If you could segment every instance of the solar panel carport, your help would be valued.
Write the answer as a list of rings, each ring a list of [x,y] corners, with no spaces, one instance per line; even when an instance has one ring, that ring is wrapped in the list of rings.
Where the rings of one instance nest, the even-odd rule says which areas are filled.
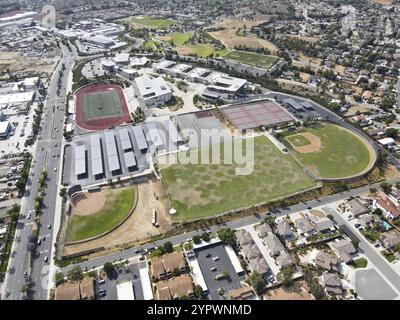
[[[152,141],[154,146],[158,148],[163,146],[164,144],[161,138],[159,131],[154,123],[148,123],[147,126],[148,132]]]
[[[92,175],[96,176],[105,174],[104,173],[102,159],[100,136],[99,134],[94,134],[90,136],[90,140],[91,160],[91,167]]]
[[[75,149],[75,165],[74,172],[76,176],[82,175],[86,173],[86,147],[83,145],[79,146],[78,145]]]
[[[289,99],[284,99],[283,102],[291,107],[297,111],[300,112],[304,110],[302,106],[298,102],[291,98],[287,98]]]
[[[120,139],[122,150],[123,148],[124,152],[132,151],[132,144],[130,138],[129,133],[127,128],[123,128],[118,130],[118,134]]]
[[[114,133],[113,131],[105,131],[104,133],[106,146],[107,156],[108,166],[110,171],[113,172],[119,171],[121,169],[118,157],[118,155],[115,138]]]
[[[148,147],[148,143],[147,142],[143,131],[142,126],[133,126],[133,132],[137,143],[139,148],[142,153],[147,151]]]

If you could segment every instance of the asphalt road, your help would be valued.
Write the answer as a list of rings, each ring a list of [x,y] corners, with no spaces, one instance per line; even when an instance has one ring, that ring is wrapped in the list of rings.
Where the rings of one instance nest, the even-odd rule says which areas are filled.
[[[79,266],[83,269],[89,269],[103,266],[106,262],[110,262],[128,259],[136,255],[138,255],[137,250],[146,249],[162,245],[165,241],[170,241],[175,245],[179,244],[188,240],[189,238],[191,240],[194,235],[199,234],[205,231],[212,232],[217,232],[221,227],[226,227],[234,229],[239,228],[262,221],[266,217],[265,213],[260,215],[254,215],[219,225],[217,225],[204,229],[189,232],[153,242],[106,255],[86,261],[64,267],[59,271],[66,272],[75,266]],[[379,183],[375,185],[369,185],[359,188],[315,200],[305,203],[301,203],[288,207],[282,208],[273,212],[273,216],[282,216],[299,211],[306,210],[310,207],[312,208],[326,205],[346,199],[352,196],[354,197],[362,194],[368,191],[372,187],[378,187]]]
[[[5,290],[4,299],[18,300],[23,298],[22,287],[25,283],[25,272],[31,277],[33,294],[33,298],[43,300],[48,298],[48,285],[49,263],[54,252],[53,241],[53,228],[55,216],[55,212],[59,174],[61,147],[63,135],[65,99],[68,80],[68,75],[74,64],[76,52],[70,52],[66,47],[62,46],[63,55],[50,81],[44,106],[45,106],[35,152],[33,156],[33,160],[26,192],[22,200],[21,212],[12,251],[14,254],[9,264],[9,269],[4,284]],[[46,170],[48,174],[44,194],[44,200],[40,218],[40,229],[39,238],[42,239],[41,244],[37,246],[31,269],[29,265],[29,256],[27,248],[28,238],[32,231],[34,213],[31,219],[27,218],[28,212],[34,209],[35,198],[38,194],[38,181],[40,174]],[[60,95],[57,95],[57,86],[59,73],[64,63],[65,69],[62,75]],[[48,256],[48,262],[43,261]]]

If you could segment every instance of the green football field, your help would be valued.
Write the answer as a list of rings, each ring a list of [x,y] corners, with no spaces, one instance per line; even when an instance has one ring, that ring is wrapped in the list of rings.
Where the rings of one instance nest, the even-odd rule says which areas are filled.
[[[106,92],[88,93],[83,96],[83,120],[86,121],[93,120],[115,116],[123,115],[122,109],[119,98],[117,92],[113,91],[108,91]]]
[[[349,177],[359,174],[368,168],[372,159],[376,154],[369,145],[354,134],[343,128],[332,124],[325,124],[318,128],[308,128],[303,131],[310,133],[321,139],[321,150],[309,153],[301,153],[294,151],[298,159],[312,172],[319,177],[329,179],[335,179]],[[300,137],[296,134],[285,138],[293,143]],[[298,141],[297,146],[307,145]]]
[[[254,170],[249,175],[236,175],[235,168],[244,166],[232,164],[184,164],[180,163],[174,164],[162,170],[163,179],[172,205],[178,212],[171,217],[176,221],[187,221],[205,218],[223,213],[229,210],[237,209],[274,200],[316,186],[315,182],[305,175],[302,169],[292,156],[283,154],[265,137],[255,137],[254,152]],[[215,146],[215,148],[220,148],[223,155],[224,144]]]

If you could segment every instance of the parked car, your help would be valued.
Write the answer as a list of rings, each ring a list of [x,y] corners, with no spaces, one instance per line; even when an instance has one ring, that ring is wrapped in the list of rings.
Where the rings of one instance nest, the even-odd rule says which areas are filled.
[[[218,261],[219,259],[219,257],[217,256],[212,259],[214,261]]]
[[[355,225],[356,228],[360,228],[361,226],[362,225],[358,223],[356,224]]]

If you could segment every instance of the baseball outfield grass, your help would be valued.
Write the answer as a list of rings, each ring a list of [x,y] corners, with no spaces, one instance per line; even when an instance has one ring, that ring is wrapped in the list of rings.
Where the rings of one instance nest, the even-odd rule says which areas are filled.
[[[330,179],[342,178],[354,176],[361,173],[369,167],[371,160],[375,157],[375,153],[369,144],[351,132],[336,125],[330,124],[325,124],[317,128],[308,128],[302,131],[308,132],[320,138],[321,142],[321,147],[319,151],[308,153],[302,153],[296,152],[296,157],[313,172],[320,177]],[[300,138],[297,135],[285,137],[290,141],[296,145],[295,140]]]

